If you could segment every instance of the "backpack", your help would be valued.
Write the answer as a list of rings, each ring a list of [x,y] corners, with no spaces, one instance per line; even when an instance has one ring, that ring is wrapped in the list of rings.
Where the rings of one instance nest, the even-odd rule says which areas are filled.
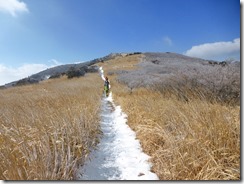
[[[106,80],[104,86],[108,91],[109,88],[109,81]]]

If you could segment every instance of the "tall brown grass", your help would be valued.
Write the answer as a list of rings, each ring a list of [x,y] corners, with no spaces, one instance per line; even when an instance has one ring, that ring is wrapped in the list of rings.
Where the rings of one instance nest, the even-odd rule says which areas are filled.
[[[221,103],[213,103],[206,100],[192,98],[190,101],[181,100],[177,95],[169,91],[167,95],[159,92],[150,90],[144,88],[136,89],[132,92],[125,87],[117,83],[113,89],[113,93],[116,100],[122,107],[128,116],[128,124],[135,132],[142,145],[144,151],[152,157],[153,166],[152,170],[158,175],[161,180],[240,180],[240,106],[224,105]]]
[[[84,77],[68,80],[64,78],[50,80],[39,84],[12,88],[0,91],[0,158],[0,179],[5,180],[67,180],[74,179],[75,173],[78,165],[83,163],[90,150],[98,141],[97,136],[99,132],[99,113],[102,83],[98,74],[89,74]]]
[[[178,78],[173,78],[164,83],[150,86],[149,88],[131,88],[118,82],[116,72],[124,69],[129,70],[135,69],[135,65],[140,62],[140,56],[127,58],[119,58],[116,60],[112,60],[102,65],[106,74],[113,74],[108,78],[111,80],[113,95],[117,104],[121,105],[123,110],[128,116],[128,125],[135,131],[144,151],[151,156],[151,161],[153,164],[152,170],[158,175],[161,180],[240,180],[240,81],[237,74],[233,75],[233,72],[226,68],[221,69],[221,74],[212,73],[212,76],[196,73],[192,78],[179,73]],[[120,61],[119,67],[117,67],[116,61]]]

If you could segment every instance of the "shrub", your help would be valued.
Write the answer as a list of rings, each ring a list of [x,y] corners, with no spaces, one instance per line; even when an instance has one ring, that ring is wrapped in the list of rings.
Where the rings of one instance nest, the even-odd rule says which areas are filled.
[[[38,83],[39,81],[35,79],[28,77],[29,78],[25,78],[18,81],[15,85],[18,86],[32,84]]]
[[[48,78],[51,79],[60,78],[61,77],[61,73],[56,73],[52,75]]]
[[[240,75],[236,69],[232,67],[228,66],[223,67],[219,66],[216,69],[211,67],[209,70],[199,68],[194,70],[189,67],[188,72],[177,72],[177,74],[160,83],[154,84],[154,89],[159,91],[162,93],[168,94],[169,91],[180,99],[183,99],[187,101],[193,98],[197,98],[203,100],[207,100],[211,102],[216,101],[222,103],[235,104],[240,105]]]
[[[67,73],[67,77],[70,79],[76,77],[84,76],[86,72],[85,71],[84,69],[77,69],[73,67],[70,67],[70,68]]]

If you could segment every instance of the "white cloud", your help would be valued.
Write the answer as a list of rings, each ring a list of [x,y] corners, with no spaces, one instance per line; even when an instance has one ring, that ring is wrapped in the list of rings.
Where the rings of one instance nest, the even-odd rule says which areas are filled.
[[[193,46],[191,49],[187,50],[184,54],[188,56],[197,57],[205,59],[220,60],[224,60],[229,58],[233,58],[239,60],[240,60],[240,38],[237,38],[232,41],[225,42],[221,42],[207,43],[196,46]]]
[[[39,64],[25,64],[17,68],[9,67],[8,67],[4,65],[0,64],[0,85],[4,85],[4,84],[12,82],[29,76],[33,74],[37,73],[51,67],[53,67],[61,64],[59,62],[55,60],[57,62],[54,62],[52,61],[51,65]]]
[[[174,45],[173,44],[172,40],[167,36],[166,35],[163,39],[164,43],[170,46]]]
[[[25,3],[18,0],[0,0],[0,11],[4,12],[9,13],[13,16],[17,16],[17,13],[24,12],[29,12],[29,11],[26,4]]]

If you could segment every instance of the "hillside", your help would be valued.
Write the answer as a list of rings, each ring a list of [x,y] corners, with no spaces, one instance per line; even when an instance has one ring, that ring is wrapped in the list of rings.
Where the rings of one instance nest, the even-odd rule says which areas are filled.
[[[204,60],[199,58],[194,58],[175,53],[170,53],[144,53],[139,56],[139,60],[133,64],[134,68],[127,70],[122,63],[123,63],[123,59],[121,59],[121,64],[119,63],[117,67],[112,67],[113,63],[112,62],[107,74],[111,76],[116,75],[117,77],[117,81],[127,86],[131,90],[141,87],[145,87],[149,89],[156,88],[160,90],[170,89],[176,91],[180,88],[185,87],[185,88],[194,89],[198,88],[207,93],[214,93],[219,99],[221,101],[229,102],[234,100],[234,103],[239,103],[240,99],[240,62],[220,62]],[[187,98],[187,95],[182,93],[183,98]]]
[[[113,53],[106,56],[89,61],[77,64],[69,64],[61,65],[47,69],[38,73],[32,75],[26,78],[6,84],[3,86],[1,87],[3,88],[14,87],[12,86],[21,85],[32,84],[37,83],[44,80],[51,78],[55,78],[59,77],[63,75],[67,75],[67,72],[72,69],[77,71],[80,73],[80,77],[81,76],[85,75],[85,73],[97,72],[99,70],[93,65],[100,62],[104,62],[106,61],[114,58],[117,56],[121,56],[124,54],[117,53]],[[129,53],[127,54],[124,55],[131,55],[136,54],[138,53]]]
[[[240,180],[240,63],[221,63],[192,58],[173,53],[144,53],[139,56],[133,56],[126,58],[116,58],[107,62],[99,65],[103,67],[112,84],[112,89],[116,104],[119,104],[128,116],[128,124],[136,133],[137,138],[139,139],[146,154],[150,155],[153,166],[152,171],[156,173],[161,180]]]
[[[26,78],[6,84],[0,88],[5,88],[20,85],[30,84],[37,83],[44,80],[51,78],[56,78],[66,74],[72,69],[80,72],[81,77],[86,74],[84,73],[97,72],[98,69],[95,64],[113,59],[117,57],[124,57],[134,55],[143,54],[143,62],[139,65],[141,66],[141,70],[128,73],[129,72],[118,71],[121,73],[120,78],[121,81],[127,83],[129,87],[150,86],[155,83],[159,83],[159,81],[166,77],[166,78],[170,75],[174,75],[175,72],[188,73],[189,69],[192,70],[206,70],[204,71],[211,70],[212,66],[218,65],[223,66],[223,63],[229,65],[236,66],[236,68],[240,67],[240,62],[229,63],[225,62],[219,62],[210,60],[206,60],[198,58],[194,58],[175,53],[165,52],[167,53],[148,53],[134,52],[130,53],[113,53],[106,56],[89,61],[77,64],[69,64],[61,65],[47,69],[38,73],[32,75]],[[208,72],[212,74],[212,71]],[[145,79],[144,76],[148,76]]]
[[[106,112],[112,112],[114,107],[120,106],[122,111],[126,114],[126,123],[135,133],[136,139],[140,142],[143,152],[150,156],[152,165],[152,172],[156,174],[160,180],[240,180],[240,63],[234,62],[222,62],[210,61],[189,57],[175,53],[142,53],[112,54],[102,60],[97,59],[94,63],[87,64],[86,67],[97,68],[102,67],[105,74],[111,82],[114,106],[103,100],[103,82],[98,73],[87,72],[81,77],[68,80],[67,76],[46,80],[34,85],[26,85],[0,90],[1,98],[0,102],[1,120],[0,135],[0,149],[3,150],[0,156],[1,163],[0,172],[0,178],[6,180],[66,180],[75,179],[79,166],[84,166],[84,162],[88,159],[92,150],[96,149],[102,134],[101,120],[114,116],[110,113],[101,118],[102,102],[110,106]],[[66,71],[71,65],[63,65],[33,75],[39,79],[47,75]],[[81,69],[84,65],[74,65]],[[144,175],[139,173],[138,178]],[[128,152],[120,150],[123,154]]]

